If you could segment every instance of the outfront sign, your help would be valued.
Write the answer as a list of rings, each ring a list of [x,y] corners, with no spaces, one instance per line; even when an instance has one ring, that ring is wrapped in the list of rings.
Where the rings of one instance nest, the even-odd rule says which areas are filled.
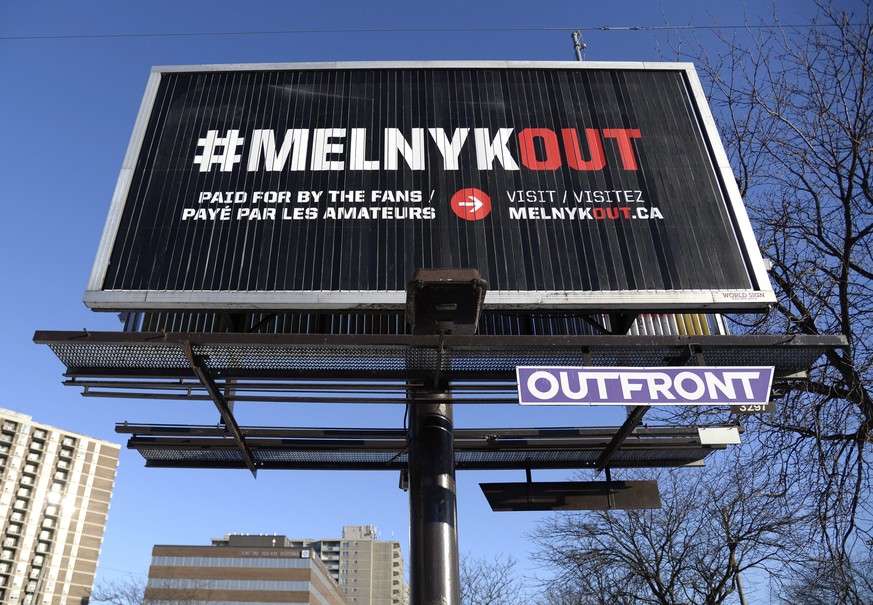
[[[486,305],[492,308],[635,309],[758,309],[774,300],[743,206],[692,66],[684,64],[513,63],[352,63],[158,68],[153,71],[114,198],[85,301],[92,307],[104,309],[210,308],[401,308],[407,283],[418,268],[476,268],[490,285]]]
[[[774,367],[671,367],[649,368],[625,367],[517,367],[519,403],[529,405],[718,405],[767,406],[774,372]]]

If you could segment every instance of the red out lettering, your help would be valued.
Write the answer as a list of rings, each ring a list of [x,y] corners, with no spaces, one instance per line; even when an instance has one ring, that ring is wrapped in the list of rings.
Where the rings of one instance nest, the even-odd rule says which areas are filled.
[[[623,166],[623,169],[637,171],[638,167],[631,143],[631,138],[641,138],[641,134],[639,129],[603,129],[603,136],[607,138],[616,138]]]
[[[556,133],[550,129],[540,128],[529,128],[521,131],[518,136],[522,164],[532,170],[555,170],[561,166],[561,158]],[[545,156],[543,160],[537,160],[534,142],[534,138],[541,138],[544,144]]]
[[[643,138],[639,129],[610,128],[600,130],[592,128],[585,129],[587,154],[583,153],[578,130],[571,128],[563,128],[561,132],[564,156],[569,167],[579,171],[591,171],[602,170],[607,164],[604,148],[603,139],[615,139],[623,169],[631,171],[639,170],[637,160],[631,140]],[[561,167],[563,161],[557,135],[553,130],[546,128],[528,128],[519,132],[518,141],[522,164],[530,170],[556,170]],[[538,138],[541,142],[539,150],[535,142]],[[539,151],[542,157],[537,156]]]
[[[606,164],[601,140],[597,129],[585,129],[586,136],[590,157],[588,161],[583,160],[580,148],[578,134],[577,130],[567,128],[562,130],[563,138],[567,156],[568,164],[571,168],[582,171],[601,170]]]

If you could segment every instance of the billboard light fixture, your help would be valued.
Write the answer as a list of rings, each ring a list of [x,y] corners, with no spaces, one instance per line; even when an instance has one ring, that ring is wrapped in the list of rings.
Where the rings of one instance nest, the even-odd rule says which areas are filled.
[[[406,320],[412,327],[413,334],[452,334],[471,335],[476,332],[487,289],[487,282],[482,279],[477,269],[471,268],[452,269],[448,268],[417,269],[412,281],[407,286]]]

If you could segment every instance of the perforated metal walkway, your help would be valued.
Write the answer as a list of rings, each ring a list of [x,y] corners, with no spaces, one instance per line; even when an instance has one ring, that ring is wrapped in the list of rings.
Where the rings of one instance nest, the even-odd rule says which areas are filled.
[[[843,337],[777,336],[503,336],[313,335],[221,333],[98,333],[84,332],[36,332],[33,341],[50,347],[66,367],[64,384],[81,388],[86,396],[215,401],[224,419],[224,426],[118,425],[117,432],[130,435],[128,446],[139,451],[149,466],[269,469],[405,469],[407,432],[397,429],[360,431],[349,429],[237,426],[230,407],[234,402],[412,404],[431,388],[447,389],[452,394],[442,401],[471,404],[517,404],[515,370],[518,365],[575,366],[775,366],[777,384],[801,375],[822,355],[845,344]],[[675,466],[696,463],[721,446],[702,443],[696,427],[652,428],[611,427],[551,429],[459,429],[454,433],[457,469],[600,468],[607,450],[610,467]]]

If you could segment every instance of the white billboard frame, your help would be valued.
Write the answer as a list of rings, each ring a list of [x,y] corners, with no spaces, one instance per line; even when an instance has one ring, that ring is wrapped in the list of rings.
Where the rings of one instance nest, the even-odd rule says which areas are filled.
[[[777,301],[768,277],[766,264],[760,252],[734,176],[694,66],[690,63],[644,62],[602,62],[426,61],[422,62],[351,62],[200,65],[154,67],[149,79],[115,189],[84,299],[85,304],[95,310],[179,310],[188,309],[257,310],[302,310],[402,309],[406,301],[405,290],[232,291],[218,290],[104,290],[103,286],[133,176],[161,80],[164,74],[293,70],[418,69],[511,69],[654,70],[682,71],[686,77],[707,143],[711,151],[714,171],[724,189],[727,207],[734,222],[737,247],[745,258],[749,280],[758,287],[738,290],[608,290],[571,292],[535,290],[511,291],[490,291],[485,300],[485,309],[522,310],[544,309],[598,311],[646,310],[651,311],[675,311],[712,310],[723,311],[762,310]]]

